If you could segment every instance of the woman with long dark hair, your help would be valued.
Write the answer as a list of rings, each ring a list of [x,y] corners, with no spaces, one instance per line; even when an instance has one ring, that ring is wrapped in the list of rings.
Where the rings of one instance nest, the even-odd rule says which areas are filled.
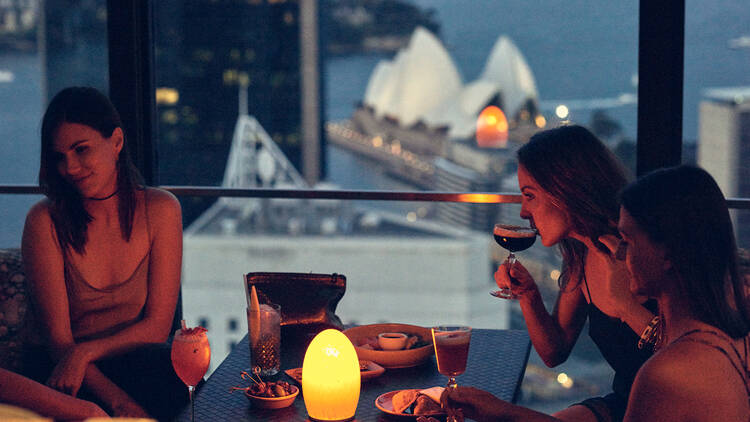
[[[175,197],[166,191],[144,186],[128,154],[128,146],[117,111],[107,97],[93,88],[73,87],[62,90],[52,99],[42,121],[39,181],[46,198],[33,206],[27,216],[22,243],[23,260],[40,320],[46,329],[54,368],[46,382],[50,387],[75,396],[81,387],[114,415],[152,416],[166,419],[187,400],[183,387],[171,369],[166,341],[170,331],[179,291],[182,247],[182,226],[180,206]]]
[[[639,370],[632,388],[624,418],[626,422],[655,421],[707,421],[747,422],[750,418],[750,390],[748,334],[750,330],[750,306],[745,279],[738,274],[737,253],[732,225],[725,199],[713,178],[704,170],[688,165],[653,172],[628,187],[623,193],[618,227],[626,265],[631,275],[629,289],[635,294],[655,298],[658,302],[660,325],[652,334],[660,348]],[[477,421],[546,421],[558,419],[507,403],[481,390],[460,387],[454,391],[448,391],[443,398],[447,406],[461,408],[466,416]]]
[[[518,182],[522,197],[521,217],[528,220],[537,230],[544,246],[558,245],[562,258],[562,271],[558,282],[561,287],[552,313],[546,309],[535,281],[521,263],[517,261],[510,269],[507,263],[501,265],[494,276],[499,287],[509,287],[518,298],[533,346],[546,365],[554,367],[567,359],[586,321],[590,326],[589,334],[615,372],[613,392],[603,397],[591,398],[554,414],[560,419],[574,421],[622,421],[630,387],[637,371],[652,352],[652,344],[637,343],[654,317],[655,305],[647,302],[645,297],[632,295],[628,289],[629,276],[623,263],[615,261],[604,243],[618,242],[617,221],[619,208],[618,193],[627,183],[624,169],[607,147],[588,130],[580,126],[564,126],[535,134],[518,152]]]

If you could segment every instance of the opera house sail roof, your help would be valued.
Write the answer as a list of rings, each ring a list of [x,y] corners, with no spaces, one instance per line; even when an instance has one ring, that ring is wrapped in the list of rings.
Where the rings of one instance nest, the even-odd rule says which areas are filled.
[[[379,62],[370,76],[363,100],[364,105],[371,107],[377,119],[387,117],[398,122],[400,126],[407,128],[420,122],[433,127],[447,126],[449,139],[464,139],[472,137],[476,128],[476,121],[480,111],[494,102],[512,119],[516,119],[525,106],[538,103],[538,94],[533,74],[521,52],[507,36],[501,35],[494,44],[480,76],[474,81],[464,83],[449,53],[437,37],[424,28],[418,27],[414,32],[407,47],[399,51],[393,59]]]

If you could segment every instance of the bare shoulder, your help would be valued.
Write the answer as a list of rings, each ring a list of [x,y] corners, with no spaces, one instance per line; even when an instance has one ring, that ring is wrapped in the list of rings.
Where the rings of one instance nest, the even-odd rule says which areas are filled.
[[[149,217],[160,219],[166,216],[172,218],[181,215],[181,207],[179,202],[173,194],[165,190],[151,187],[147,187],[145,190],[145,196],[148,203],[148,209]]]
[[[35,223],[42,223],[51,221],[50,209],[51,209],[51,203],[46,197],[33,205],[29,210],[26,217],[26,224]]]
[[[735,420],[730,416],[735,412],[741,414],[747,411],[747,396],[743,380],[726,357],[719,351],[707,345],[690,341],[680,341],[670,345],[655,355],[642,366],[636,377],[631,398],[635,398],[634,402],[644,402],[652,398],[662,403],[666,402],[673,403],[670,410],[675,415],[687,412],[701,420],[701,413],[710,418],[722,414],[722,420]]]
[[[54,237],[54,231],[51,213],[51,202],[45,198],[32,205],[27,214],[24,229],[23,242],[31,241],[38,242],[43,238]]]

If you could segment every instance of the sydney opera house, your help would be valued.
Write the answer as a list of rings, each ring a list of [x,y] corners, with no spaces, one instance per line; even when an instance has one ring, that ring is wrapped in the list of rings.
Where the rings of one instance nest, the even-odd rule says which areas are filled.
[[[478,115],[486,106],[494,105],[500,108],[513,124],[523,124],[536,116],[538,94],[533,75],[522,54],[508,37],[500,36],[494,45],[481,74],[476,80],[464,83],[447,50],[433,34],[422,28],[416,28],[407,47],[399,52],[394,59],[381,61],[371,75],[363,101],[364,106],[376,120],[391,119],[402,128],[414,128],[422,124],[430,128],[445,128],[448,139],[466,139],[474,137]]]
[[[379,62],[370,76],[363,99],[348,121],[327,123],[329,142],[376,160],[393,175],[421,189],[447,191],[495,192],[501,190],[500,184],[515,150],[535,132],[549,124],[539,112],[537,89],[533,74],[521,52],[507,36],[500,36],[495,43],[478,78],[469,82],[464,82],[449,53],[437,37],[423,28],[416,28],[407,46],[396,54],[393,59]],[[497,206],[483,204],[465,205],[439,204],[438,217],[479,230],[486,230],[496,218]]]

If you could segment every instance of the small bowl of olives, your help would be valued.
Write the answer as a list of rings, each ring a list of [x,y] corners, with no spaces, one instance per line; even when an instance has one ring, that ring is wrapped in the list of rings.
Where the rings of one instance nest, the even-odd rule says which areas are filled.
[[[254,406],[265,409],[280,409],[290,406],[294,401],[299,393],[299,388],[284,381],[278,381],[276,382],[267,382],[256,384],[245,390],[245,395]]]

